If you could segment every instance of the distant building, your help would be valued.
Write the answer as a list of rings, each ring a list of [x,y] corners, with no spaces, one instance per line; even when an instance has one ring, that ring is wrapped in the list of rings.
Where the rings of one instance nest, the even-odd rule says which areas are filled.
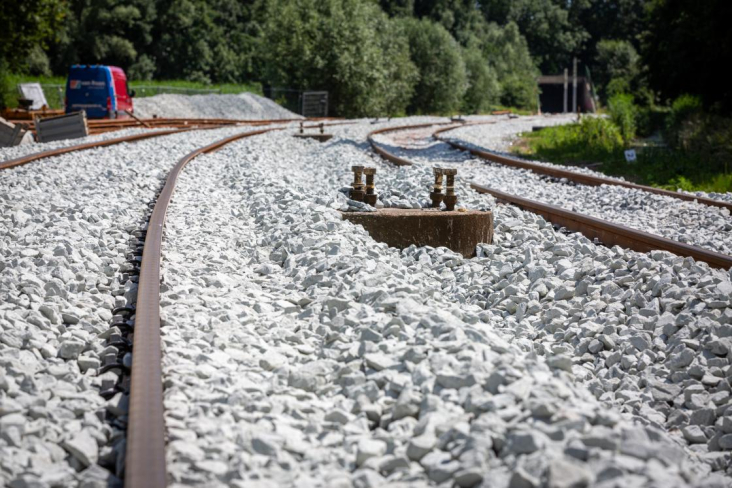
[[[548,75],[538,77],[538,83],[540,90],[539,102],[542,113],[564,113],[565,79],[565,75]],[[577,106],[582,113],[594,112],[595,108],[590,83],[585,77],[577,76]],[[576,112],[577,108],[572,107],[573,93],[573,89],[572,76],[566,77],[567,103],[567,112]]]

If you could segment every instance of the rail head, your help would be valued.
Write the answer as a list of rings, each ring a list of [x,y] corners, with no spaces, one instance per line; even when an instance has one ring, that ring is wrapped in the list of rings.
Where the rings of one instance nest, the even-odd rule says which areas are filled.
[[[696,260],[705,262],[713,267],[728,270],[732,267],[732,256],[683,243],[635,229],[557,207],[506,193],[499,190],[475,183],[471,183],[471,188],[481,193],[490,194],[499,200],[515,205],[525,210],[544,216],[548,221],[584,235],[589,238],[597,237],[607,246],[619,245],[640,252],[648,252],[654,250],[663,250],[682,256],[690,256]]]
[[[155,205],[149,221],[143,252],[139,279],[134,331],[125,472],[125,488],[164,488],[167,482],[165,451],[165,429],[164,422],[160,327],[160,267],[163,231],[167,210],[172,198],[178,176],[187,164],[199,155],[216,151],[226,145],[241,139],[280,129],[268,128],[243,133],[228,137],[196,150],[181,158],[170,172]]]

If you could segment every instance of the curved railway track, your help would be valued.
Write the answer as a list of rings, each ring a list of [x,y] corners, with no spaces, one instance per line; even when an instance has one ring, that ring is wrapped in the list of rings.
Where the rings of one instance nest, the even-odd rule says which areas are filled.
[[[269,128],[239,134],[225,138],[194,151],[183,157],[170,172],[155,205],[149,221],[144,245],[139,279],[134,332],[129,411],[126,451],[125,484],[126,488],[158,488],[166,486],[165,438],[160,337],[160,265],[162,241],[165,218],[179,174],[187,164],[199,155],[213,152],[232,142],[279,129]]]
[[[570,181],[580,184],[590,186],[611,185],[634,189],[687,201],[695,201],[705,205],[726,208],[732,211],[732,203],[676,192],[599,176],[586,174],[563,169],[556,167],[532,162],[499,154],[485,150],[476,148],[464,143],[459,142],[440,135],[459,127],[449,127],[435,131],[432,136],[437,140],[447,144],[458,150],[470,152],[474,156],[496,163],[511,167],[529,170],[536,173],[558,178],[565,178]],[[467,125],[480,125],[486,123],[478,122]]]
[[[194,118],[151,118],[143,119],[130,117],[119,119],[93,119],[86,122],[91,135],[132,128],[198,128],[237,125],[246,125],[253,126],[268,125],[276,123],[285,123],[298,122],[302,119],[267,119],[263,120],[253,119]],[[35,132],[35,123],[31,120],[10,120],[9,122],[16,124],[24,124],[28,130]],[[341,119],[327,117],[325,118],[313,118],[303,119],[309,122],[327,122]]]
[[[43,159],[73,152],[129,142],[134,142],[151,138],[169,135],[192,130],[208,130],[221,128],[238,124],[228,124],[204,126],[193,126],[164,130],[147,132],[116,138],[86,143],[43,151],[4,161],[0,161],[0,171],[19,166]],[[288,123],[299,122],[296,120],[278,119],[270,121],[258,121],[255,125],[287,124]],[[337,125],[344,125],[354,123],[352,122],[336,122],[324,125],[326,127]],[[316,129],[321,126],[318,124],[304,125],[304,129]],[[307,119],[308,122],[315,122],[321,119]]]
[[[604,245],[609,247],[617,245],[639,252],[647,252],[653,250],[662,250],[683,256],[689,256],[697,260],[706,262],[711,266],[726,270],[732,268],[732,256],[690,245],[610,222],[543,203],[509,194],[501,191],[471,182],[470,187],[479,193],[490,194],[500,201],[518,206],[523,209],[540,215],[554,224],[582,234],[591,239],[597,239]],[[411,160],[398,156],[383,148],[373,139],[374,135],[403,130],[422,129],[439,124],[419,124],[416,125],[382,129],[370,132],[367,138],[374,151],[385,159],[398,166],[409,166],[414,164]],[[539,165],[515,160],[529,166],[514,166],[533,170],[533,167],[561,172],[550,175],[569,178],[564,173],[573,176],[588,176],[564,170],[549,168]],[[438,141],[445,142],[458,149],[469,151],[475,155],[475,150],[459,144],[454,144],[435,136]],[[592,186],[619,183],[614,180],[589,176],[598,180],[606,180],[614,183],[596,183]],[[455,129],[460,126],[452,126],[437,130],[433,135]],[[674,192],[659,191],[651,192],[671,196],[675,196]],[[644,190],[648,188],[641,185],[628,184],[632,188]],[[727,208],[729,204],[703,198],[722,205],[715,205]],[[695,198],[680,198],[684,200],[698,200]],[[492,153],[478,151],[494,157]],[[502,156],[498,157],[513,160]]]

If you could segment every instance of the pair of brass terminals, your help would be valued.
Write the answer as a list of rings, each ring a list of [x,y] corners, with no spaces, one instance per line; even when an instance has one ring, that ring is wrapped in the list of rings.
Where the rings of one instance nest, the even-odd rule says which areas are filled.
[[[447,211],[453,211],[457,202],[457,196],[455,193],[455,176],[457,173],[457,169],[451,168],[433,168],[435,179],[433,190],[430,194],[433,208],[439,208],[441,203],[444,201]],[[446,176],[446,194],[442,193],[443,176]]]
[[[378,198],[375,190],[374,177],[376,173],[376,168],[360,166],[352,166],[352,170],[354,173],[354,179],[350,196],[352,200],[358,201],[362,201],[374,207]],[[362,174],[366,174],[366,185],[363,184],[362,179]]]

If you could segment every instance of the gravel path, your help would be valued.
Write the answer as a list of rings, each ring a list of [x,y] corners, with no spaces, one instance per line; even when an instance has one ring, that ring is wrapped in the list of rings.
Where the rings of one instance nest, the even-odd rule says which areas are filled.
[[[338,190],[349,182],[351,164],[375,165],[381,202],[393,206],[425,205],[432,177],[429,163],[397,169],[370,154],[365,134],[382,124],[361,123],[331,128],[335,138],[324,145],[278,132],[241,141],[195,160],[184,169],[166,224],[162,302],[168,465],[173,486],[481,486],[485,487],[592,486],[732,486],[732,366],[732,284],[728,273],[661,252],[644,254],[595,246],[580,235],[556,233],[545,220],[474,193],[460,179],[457,190],[463,206],[495,209],[495,244],[479,246],[479,257],[467,260],[442,248],[395,250],[374,242],[361,228],[341,220],[337,210],[356,209]],[[63,156],[1,172],[0,197],[0,486],[117,486],[123,465],[125,397],[118,394],[106,402],[98,393],[115,384],[117,369],[98,375],[101,366],[130,359],[108,343],[119,331],[109,328],[112,307],[135,301],[135,285],[123,273],[131,239],[170,166],[191,150],[247,128],[232,128],[181,134]],[[423,117],[390,121],[393,126],[445,119]]]
[[[732,217],[729,210],[681,200],[617,186],[607,185],[596,187],[574,184],[563,179],[559,180],[531,172],[473,158],[461,152],[453,150],[446,144],[429,140],[430,130],[424,130],[414,135],[423,137],[409,141],[407,136],[389,133],[377,136],[376,141],[384,145],[395,154],[429,166],[450,164],[459,166],[459,177],[467,181],[471,181],[506,192],[642,230],[674,240],[732,255]],[[489,133],[494,127],[504,138],[507,131],[500,122],[492,125],[470,127],[449,132],[448,135],[470,129]],[[508,122],[516,130],[524,130],[528,122],[519,127],[515,119]],[[410,142],[406,149],[395,145]],[[495,141],[497,137],[486,137],[487,141]]]
[[[365,135],[374,126],[363,124],[332,129],[337,137],[325,144],[297,140],[279,132],[245,140],[198,159],[184,170],[169,214],[164,249],[163,303],[166,418],[170,440],[167,463],[174,486],[511,486],[731,486],[732,406],[730,400],[732,319],[730,274],[661,251],[644,254],[595,246],[582,236],[557,233],[541,218],[503,205],[458,183],[460,202],[471,208],[495,208],[496,243],[480,246],[478,258],[465,259],[444,249],[412,248],[400,252],[373,241],[361,228],[341,220],[337,210],[353,207],[337,190],[349,181],[351,164],[375,164],[382,203],[425,202],[432,173],[428,165],[396,169],[369,155]]]
[[[200,146],[245,129],[239,128],[188,133],[61,156],[1,172],[0,180],[0,486],[14,487],[83,486],[115,486],[123,465],[124,440],[122,431],[115,427],[114,416],[125,414],[125,401],[120,395],[107,402],[98,393],[115,385],[118,369],[97,376],[100,367],[117,361],[118,350],[106,343],[120,332],[109,328],[113,307],[129,303],[135,299],[135,284],[121,281],[131,231],[140,227],[147,205],[178,158]]]
[[[288,110],[269,99],[252,93],[243,93],[236,95],[185,95],[165,94],[138,98],[134,100],[135,114],[139,117],[147,118],[155,116],[166,118],[216,118],[250,120],[273,119],[298,119],[303,117]]]
[[[160,129],[127,129],[99,134],[75,139],[69,139],[44,143],[36,143],[11,147],[0,147],[0,162],[6,161],[28,155],[49,150],[74,146],[86,143],[114,139],[145,132],[163,130],[170,130],[166,128]]]

